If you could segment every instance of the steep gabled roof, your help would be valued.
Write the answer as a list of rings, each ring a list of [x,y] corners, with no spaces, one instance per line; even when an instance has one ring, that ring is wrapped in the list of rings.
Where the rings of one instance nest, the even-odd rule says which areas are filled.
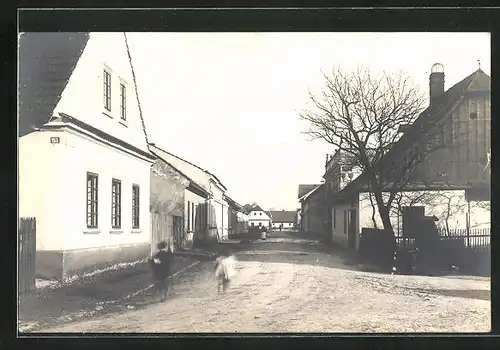
[[[296,211],[286,211],[282,210],[284,211],[270,211],[270,215],[272,219],[273,222],[281,223],[285,222],[289,222],[294,223],[296,220],[296,215],[297,215]]]
[[[57,32],[51,33],[27,32],[19,36],[19,44],[19,137],[25,136],[39,128],[49,121],[56,106],[89,39],[89,33],[75,33]]]
[[[422,137],[427,137],[428,133],[438,124],[446,120],[455,109],[462,101],[467,94],[473,94],[477,91],[483,91],[490,90],[491,79],[483,70],[479,69],[474,72],[448,89],[443,95],[439,97],[421,113],[411,126],[410,125],[402,136],[388,153],[375,164],[376,169],[393,166],[394,162],[401,158],[405,151],[414,145],[414,143]],[[339,200],[357,191],[359,191],[365,186],[367,178],[367,173],[363,173],[350,183],[342,190],[335,194],[333,200]]]
[[[252,207],[251,212],[254,211],[259,211],[266,212],[258,205],[256,205]]]
[[[320,185],[321,184],[299,184],[298,191],[298,197],[299,199],[314,189]]]

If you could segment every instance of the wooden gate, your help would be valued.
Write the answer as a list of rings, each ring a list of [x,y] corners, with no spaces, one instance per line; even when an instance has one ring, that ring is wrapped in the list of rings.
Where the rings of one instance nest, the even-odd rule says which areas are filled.
[[[174,241],[174,245],[176,249],[182,248],[184,245],[185,239],[183,227],[183,218],[180,216],[172,216],[172,225]]]
[[[157,249],[157,244],[162,241],[168,242],[173,240],[172,229],[172,221],[170,216],[164,214],[156,213],[151,213],[151,227],[152,237],[151,241],[152,247],[152,252],[155,252]]]
[[[19,293],[21,293],[32,290],[36,288],[35,282],[36,276],[36,218],[32,217],[28,217],[24,218],[20,218],[18,236],[18,283]]]

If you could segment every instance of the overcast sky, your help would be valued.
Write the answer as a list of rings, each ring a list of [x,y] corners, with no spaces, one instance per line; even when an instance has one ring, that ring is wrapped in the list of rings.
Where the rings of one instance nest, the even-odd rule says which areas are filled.
[[[138,82],[140,97],[149,138],[151,142],[212,172],[225,184],[231,197],[242,204],[255,201],[265,208],[286,209],[298,208],[297,192],[298,184],[319,183],[324,172],[325,155],[333,149],[322,141],[309,142],[300,132],[306,128],[298,118],[298,113],[306,105],[309,89],[320,89],[322,82],[321,70],[328,71],[334,66],[342,66],[348,69],[361,65],[370,67],[373,71],[405,71],[424,92],[428,92],[428,77],[432,65],[438,61],[445,66],[445,90],[477,69],[479,60],[484,71],[490,75],[490,35],[486,33],[129,33],[129,42]]]

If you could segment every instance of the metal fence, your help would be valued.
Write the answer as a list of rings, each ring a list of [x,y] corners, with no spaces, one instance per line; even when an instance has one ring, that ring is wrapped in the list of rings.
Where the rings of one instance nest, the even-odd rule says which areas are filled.
[[[443,230],[439,231],[441,241],[453,241],[474,252],[486,252],[490,251],[490,228],[483,229],[473,228],[471,229],[450,229],[449,231]],[[396,239],[397,246],[401,249],[407,249],[415,246],[415,240],[414,238],[398,236]]]
[[[20,218],[18,236],[18,283],[19,293],[21,293],[36,289],[36,218],[32,217],[23,217],[25,218]]]

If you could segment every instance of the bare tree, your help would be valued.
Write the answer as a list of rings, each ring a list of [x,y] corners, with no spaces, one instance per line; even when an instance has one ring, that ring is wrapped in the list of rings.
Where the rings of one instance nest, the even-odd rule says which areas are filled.
[[[418,164],[425,158],[427,153],[438,147],[437,138],[427,136],[422,138],[422,132],[427,129],[428,125],[414,125],[405,132],[406,139],[402,140],[402,127],[412,125],[426,104],[423,95],[406,74],[400,72],[395,74],[385,73],[374,75],[367,69],[360,68],[351,72],[345,72],[339,68],[335,68],[331,75],[324,74],[325,84],[320,94],[309,93],[310,105],[300,114],[300,118],[308,123],[309,129],[303,133],[314,139],[322,139],[334,146],[359,168],[374,198],[384,229],[394,233],[390,218],[391,206],[397,195],[409,180]],[[399,141],[410,142],[401,151],[393,149],[393,145]],[[390,164],[387,155],[392,152]],[[398,164],[393,164],[394,159]]]

